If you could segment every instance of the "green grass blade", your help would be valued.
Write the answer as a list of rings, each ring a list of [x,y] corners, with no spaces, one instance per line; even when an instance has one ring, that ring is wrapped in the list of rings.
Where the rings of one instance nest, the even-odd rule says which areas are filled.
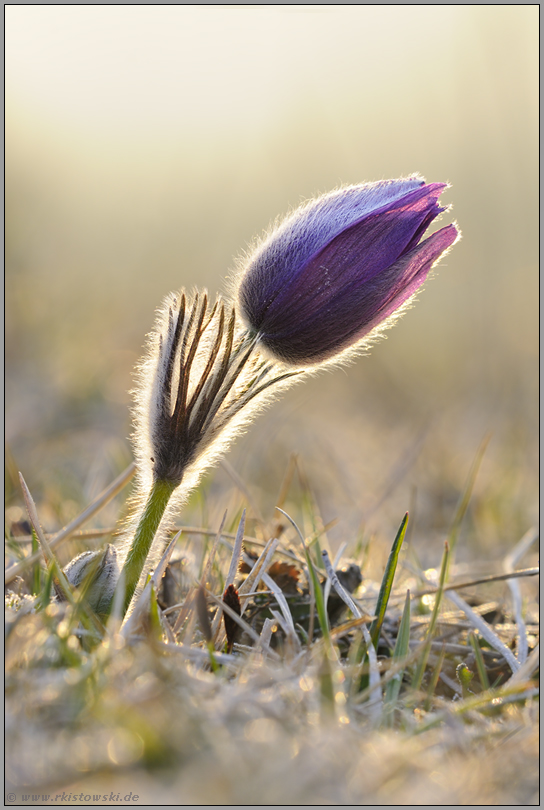
[[[408,655],[409,651],[410,629],[411,610],[410,591],[408,590],[406,596],[404,608],[392,658],[393,664],[397,663]],[[396,707],[404,673],[404,668],[387,683],[384,699],[384,724],[388,727],[393,726],[394,712]]]
[[[425,647],[419,660],[412,681],[412,688],[417,691],[420,687],[427,662],[442,600],[445,583],[449,566],[449,545],[446,540],[442,561],[439,582],[439,586],[435,597],[435,601],[427,634]]]
[[[376,617],[373,622],[370,629],[370,633],[373,645],[377,649],[380,634],[387,607],[397,566],[400,551],[406,532],[409,516],[407,512],[403,518],[393,544],[382,580],[378,597],[376,608]]]
[[[38,611],[45,610],[51,602],[51,594],[53,589],[54,569],[53,562],[48,567],[45,574],[42,589],[38,597],[36,608]]]
[[[374,649],[377,650],[377,646],[391,591],[400,551],[405,535],[408,522],[408,513],[406,513],[403,518],[391,549],[382,580],[375,610],[376,617],[372,622],[369,633]],[[362,673],[358,689],[363,690],[369,686],[368,674]],[[363,670],[367,655],[367,645],[365,645],[362,652],[361,663]]]
[[[475,632],[470,632],[468,640],[474,652],[476,666],[481,686],[484,691],[490,690],[490,685],[484,660],[482,652]]]
[[[38,559],[32,568],[32,580],[31,593],[34,595],[38,595],[41,590],[41,567],[40,562]],[[36,534],[34,530],[32,530],[32,539],[31,554],[36,555],[40,548]]]
[[[442,669],[446,655],[444,645],[440,653],[438,661],[430,679],[427,691],[427,695],[424,706],[426,712],[430,711],[432,704],[432,698],[435,692]],[[427,652],[428,644],[425,649]]]

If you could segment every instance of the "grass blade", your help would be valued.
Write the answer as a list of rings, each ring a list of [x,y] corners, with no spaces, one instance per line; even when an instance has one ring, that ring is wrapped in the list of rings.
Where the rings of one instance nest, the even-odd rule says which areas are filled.
[[[375,617],[370,628],[369,634],[374,650],[377,650],[379,638],[388,603],[397,566],[400,551],[406,532],[409,516],[407,512],[403,518],[393,544],[382,579],[377,601],[375,612]],[[365,689],[369,684],[368,677],[362,674],[360,685],[360,689]],[[368,651],[363,651],[361,664],[364,665]]]
[[[396,536],[390,553],[382,580],[375,611],[376,616],[370,628],[370,633],[373,645],[377,649],[380,633],[387,607],[397,566],[400,551],[406,532],[409,516],[407,512],[404,516]]]
[[[136,467],[135,463],[131,463],[93,502],[65,527],[55,534],[49,541],[49,546],[52,550],[60,543],[71,535],[84,523],[115,497],[129,482],[135,474]],[[11,582],[31,565],[40,559],[40,552],[32,554],[23,561],[11,566],[5,573],[5,585]]]
[[[330,631],[323,593],[308,547],[299,528],[292,518],[284,511],[278,507],[276,507],[289,521],[295,529],[300,539],[302,544],[310,578],[310,584],[312,588],[320,627],[328,649],[331,644]]]
[[[394,650],[392,657],[393,664],[397,663],[408,655],[409,651],[411,607],[410,592],[408,589],[406,596],[405,603]],[[387,727],[392,727],[394,718],[394,711],[396,707],[404,673],[404,667],[386,685],[384,700],[384,725]]]
[[[447,573],[449,566],[449,545],[446,540],[442,561],[438,589],[436,595],[433,610],[430,621],[425,644],[422,654],[418,662],[412,681],[412,688],[417,691],[420,687],[423,676],[427,663],[429,654],[442,600]]]
[[[490,687],[489,681],[485,664],[480,646],[479,646],[477,637],[475,633],[471,632],[468,637],[469,642],[472,647],[474,653],[477,670],[481,685],[484,691],[487,691]]]

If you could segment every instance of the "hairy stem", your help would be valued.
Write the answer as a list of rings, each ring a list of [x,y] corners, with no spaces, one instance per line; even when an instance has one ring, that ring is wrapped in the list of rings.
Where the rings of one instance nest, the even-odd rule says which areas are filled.
[[[169,481],[155,480],[152,487],[142,515],[133,538],[132,544],[124,564],[121,579],[125,584],[124,613],[127,611],[135,591],[155,536],[170,498],[178,484]]]

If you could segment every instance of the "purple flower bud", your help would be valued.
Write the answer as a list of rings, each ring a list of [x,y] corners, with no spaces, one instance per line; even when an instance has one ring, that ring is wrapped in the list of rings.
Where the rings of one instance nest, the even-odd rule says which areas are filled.
[[[420,242],[427,228],[444,209],[437,203],[446,183],[427,184],[419,177],[346,187],[312,200],[283,221],[253,252],[239,282],[238,299],[241,313],[250,330],[258,334],[260,344],[274,356],[289,364],[310,365],[329,359],[356,343],[393,316],[414,294],[426,279],[431,268],[458,237],[456,225],[449,225]]]

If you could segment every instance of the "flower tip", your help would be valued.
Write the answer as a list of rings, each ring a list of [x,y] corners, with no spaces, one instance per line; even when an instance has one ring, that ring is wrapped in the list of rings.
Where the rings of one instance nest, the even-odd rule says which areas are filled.
[[[462,234],[457,222],[453,222],[442,229],[445,234],[445,242],[447,242],[444,249],[448,249],[455,244],[461,239]]]
[[[255,251],[240,279],[237,291],[241,314],[248,328],[258,336],[260,344],[278,359],[290,365],[313,365],[340,354],[386,320],[410,298],[425,279],[430,269],[460,237],[458,226],[451,224],[422,240],[429,225],[447,209],[437,201],[449,183],[427,183],[419,174],[412,177],[346,187],[315,199],[298,210],[276,228]]]

